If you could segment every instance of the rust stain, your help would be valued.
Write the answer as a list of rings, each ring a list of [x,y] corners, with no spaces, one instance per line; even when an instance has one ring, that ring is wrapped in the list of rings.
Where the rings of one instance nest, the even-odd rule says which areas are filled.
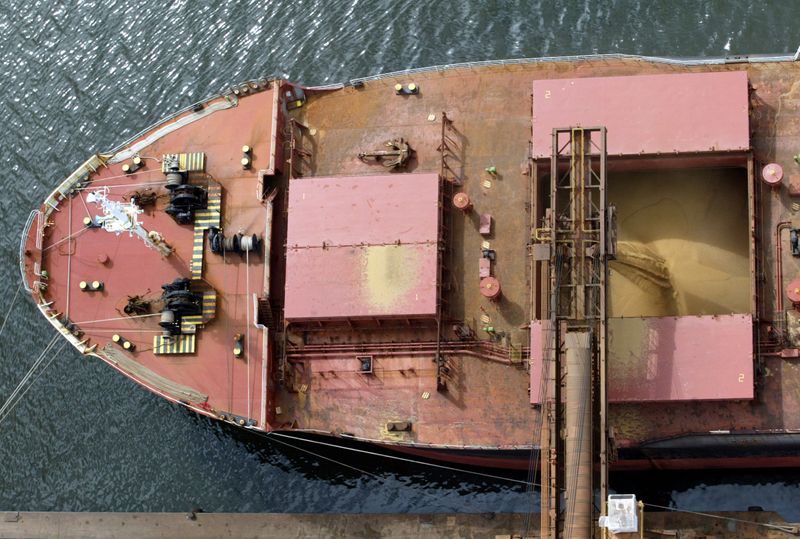
[[[362,277],[365,284],[366,301],[380,312],[389,312],[396,304],[409,296],[415,284],[419,280],[418,271],[419,265],[418,252],[402,249],[397,246],[373,246],[364,248],[362,264],[363,270]]]

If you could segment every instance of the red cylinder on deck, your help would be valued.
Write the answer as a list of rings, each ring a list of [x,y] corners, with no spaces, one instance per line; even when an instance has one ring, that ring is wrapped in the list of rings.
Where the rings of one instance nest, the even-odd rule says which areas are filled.
[[[501,293],[501,288],[500,283],[495,277],[489,276],[481,279],[480,284],[480,291],[483,296],[491,300],[496,300],[500,297]]]
[[[774,163],[770,163],[763,167],[761,176],[764,182],[771,187],[776,187],[781,184],[783,177],[783,170],[780,164]]]
[[[796,278],[789,283],[786,289],[786,293],[788,298],[796,307],[800,305],[800,278]]]
[[[453,205],[458,209],[464,212],[469,212],[472,208],[472,203],[468,195],[463,192],[459,192],[454,195],[453,200]]]
[[[98,263],[105,265],[109,260],[108,256],[104,253],[102,253],[97,255],[97,259]]]

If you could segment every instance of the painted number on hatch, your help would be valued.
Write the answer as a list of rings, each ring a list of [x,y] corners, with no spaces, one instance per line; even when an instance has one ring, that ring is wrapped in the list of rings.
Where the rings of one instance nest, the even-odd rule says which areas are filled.
[[[738,379],[739,383],[743,383],[745,378],[745,377],[744,373],[739,373]]]

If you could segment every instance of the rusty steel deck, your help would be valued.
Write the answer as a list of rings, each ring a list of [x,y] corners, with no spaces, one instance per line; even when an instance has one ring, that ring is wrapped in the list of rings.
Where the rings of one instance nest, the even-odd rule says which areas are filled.
[[[295,87],[282,81],[217,98],[149,130],[114,153],[97,158],[57,189],[32,220],[23,253],[24,276],[41,311],[79,350],[102,359],[155,392],[211,417],[248,422],[253,429],[307,431],[414,448],[508,450],[533,448],[541,421],[530,371],[532,321],[542,318],[541,275],[532,256],[533,235],[548,203],[533,187],[545,172],[531,157],[550,154],[536,142],[547,136],[532,131],[532,88],[560,88],[557,79],[723,72],[731,78],[748,77],[750,149],[743,147],[741,127],[708,115],[707,131],[737,129],[728,142],[683,162],[678,154],[668,168],[738,166],[749,187],[742,196],[747,209],[745,271],[751,278],[744,312],[756,326],[744,362],[739,355],[742,338],[719,348],[712,328],[703,340],[707,362],[691,364],[712,384],[717,369],[736,368],[735,391],[716,401],[669,401],[682,394],[670,376],[651,377],[649,391],[664,402],[614,403],[608,412],[617,448],[636,447],[648,441],[710,432],[784,433],[800,429],[800,368],[793,359],[780,307],[786,283],[800,273],[800,259],[790,256],[787,227],[795,218],[789,189],[766,190],[757,179],[762,164],[777,162],[786,170],[785,185],[800,185],[800,174],[792,156],[800,149],[798,64],[792,62],[684,65],[628,59],[602,58],[462,67],[377,78],[338,88],[306,89],[304,98],[287,101],[284,92]],[[259,234],[266,250],[249,255],[212,253],[202,232],[202,273],[195,286],[218,294],[213,318],[197,329],[195,354],[155,355],[153,336],[160,333],[157,316],[128,317],[121,311],[130,295],[157,300],[161,286],[179,276],[192,278],[197,232],[164,214],[164,177],[159,160],[164,154],[204,152],[206,170],[190,181],[221,185],[221,226],[226,233]],[[408,277],[410,253],[379,261],[380,287],[403,286],[402,301],[425,301],[422,311],[390,304],[376,317],[356,295],[358,260],[302,259],[296,234],[302,229],[335,259],[335,250],[400,240],[380,233],[386,224],[363,218],[362,197],[353,198],[354,213],[339,207],[335,223],[311,214],[326,203],[324,194],[314,203],[302,199],[302,183],[351,176],[365,183],[388,174],[399,183],[418,174],[443,179],[436,209],[426,191],[400,213],[412,220],[437,218],[436,227],[425,227],[425,241],[438,247],[428,255],[423,276]],[[84,226],[83,219],[100,211],[86,196],[103,187],[119,202],[150,186],[160,199],[139,217],[146,230],[156,230],[175,251],[165,258],[137,238]],[[415,150],[405,169],[393,172],[357,157],[402,136]],[[483,270],[500,283],[500,298],[492,300],[479,288]],[[657,167],[660,157],[652,154],[626,162],[626,170]],[[646,369],[628,369],[622,395],[649,373]],[[144,157],[144,167],[129,175],[121,169],[135,154]],[[457,209],[451,199],[458,192],[467,194],[472,208]],[[395,85],[414,82],[420,91],[408,95],[395,93]],[[387,186],[384,200],[414,201],[412,191],[395,197]],[[132,352],[111,341],[116,333],[136,344]],[[104,283],[99,292],[81,291],[80,281]],[[737,150],[736,159],[727,161],[721,150]],[[346,265],[351,278],[333,282]],[[336,236],[339,225],[347,227],[348,237]],[[370,373],[363,369],[364,356],[371,357]],[[491,251],[491,263],[482,262],[484,251]]]

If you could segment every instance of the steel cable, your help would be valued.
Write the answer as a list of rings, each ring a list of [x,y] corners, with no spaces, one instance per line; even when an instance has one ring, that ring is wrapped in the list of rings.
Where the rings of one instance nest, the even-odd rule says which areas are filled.
[[[11,303],[8,311],[7,312],[2,324],[0,327],[0,335],[1,337],[7,322],[10,317],[22,286],[22,282],[18,286]]]
[[[276,432],[266,433],[267,437],[276,437],[287,438],[299,441],[341,449],[358,453],[400,461],[415,464],[438,468],[461,473],[465,473],[493,479],[501,480],[515,483],[529,485],[528,481],[495,475],[466,469],[462,469],[441,464],[432,463],[409,458],[385,454],[367,450],[343,446],[312,439],[300,438]]]
[[[43,374],[67,343],[65,340],[52,356],[45,363],[44,367],[37,372],[35,377],[28,383],[33,374],[42,363],[52,349],[59,337],[58,333],[51,340],[15,389],[0,409],[0,425],[6,419],[30,389],[39,377]]]

